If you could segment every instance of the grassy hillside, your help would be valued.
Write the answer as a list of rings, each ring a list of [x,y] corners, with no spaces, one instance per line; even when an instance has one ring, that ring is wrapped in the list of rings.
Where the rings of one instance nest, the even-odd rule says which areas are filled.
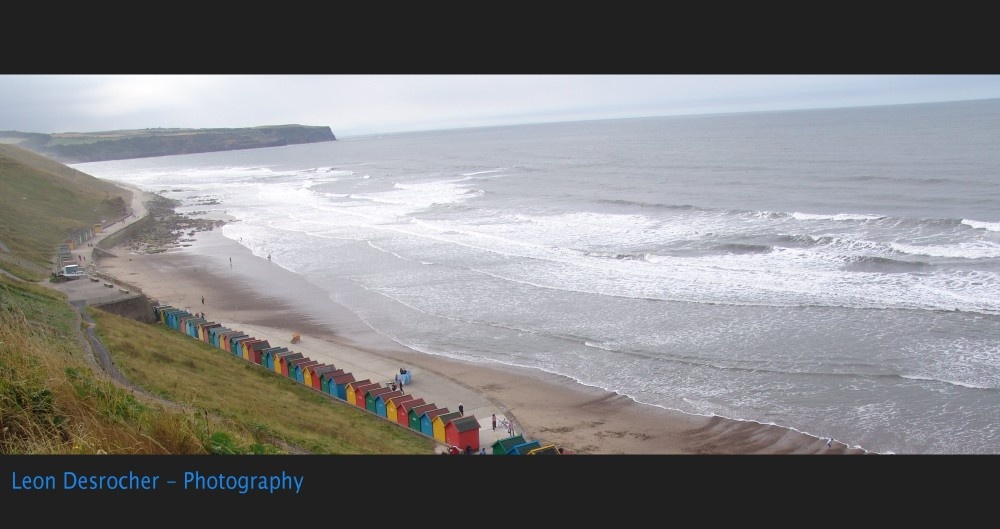
[[[0,274],[0,454],[268,454],[291,453],[338,454],[433,454],[436,441],[337,400],[158,324],[141,323],[88,307],[96,332],[127,381],[116,381],[100,369],[85,337],[89,326],[62,293],[46,286],[46,273],[27,281]],[[114,204],[123,204],[127,193],[113,185],[11,145],[0,145],[0,266],[22,278],[48,268],[66,231],[98,221],[116,212]]]
[[[98,369],[82,338],[81,319],[59,291],[0,275],[0,425],[0,454],[266,454],[299,453],[326,454],[433,454],[435,441],[345,403],[336,402],[311,389],[158,324],[144,324],[92,308],[87,308],[97,325],[97,332],[121,371],[142,389],[138,392],[116,383]]]
[[[91,176],[17,146],[0,144],[0,267],[16,275],[37,279],[38,266],[47,271],[59,244],[78,230],[85,229],[105,220],[111,220],[123,216],[131,199],[131,192],[109,182]]]

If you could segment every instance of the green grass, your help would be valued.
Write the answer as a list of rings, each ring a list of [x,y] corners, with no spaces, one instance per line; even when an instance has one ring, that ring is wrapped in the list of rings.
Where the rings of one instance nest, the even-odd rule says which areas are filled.
[[[113,351],[113,360],[127,378],[152,393],[175,402],[184,403],[211,415],[228,419],[251,427],[315,453],[332,454],[433,454],[435,442],[431,439],[301,384],[267,369],[160,324],[143,324],[95,309],[90,309],[98,326],[100,339]]]
[[[159,324],[145,324],[89,307],[98,335],[108,348],[116,366],[140,391],[117,384],[97,368],[83,344],[78,317],[63,294],[43,286],[0,277],[0,425],[0,454],[271,454],[294,453],[331,454],[433,454],[436,441],[326,395]]]
[[[0,259],[0,267],[20,276],[28,266],[11,267],[9,255],[16,255],[22,260],[48,269],[59,244],[76,231],[93,227],[95,223],[116,218],[124,214],[131,198],[129,191],[56,162],[15,145],[0,144],[0,244],[0,253],[8,254],[8,259]]]

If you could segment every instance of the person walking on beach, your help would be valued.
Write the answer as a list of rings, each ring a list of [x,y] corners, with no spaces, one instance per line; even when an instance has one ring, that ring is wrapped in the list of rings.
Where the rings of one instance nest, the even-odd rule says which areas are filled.
[[[462,404],[463,403],[459,403],[458,408],[460,415],[464,416],[464,408]]]
[[[492,429],[495,431],[497,427],[497,419],[495,413],[493,413],[492,416]]]
[[[204,306],[205,300],[204,295],[203,297],[202,295],[201,300],[201,301]]]

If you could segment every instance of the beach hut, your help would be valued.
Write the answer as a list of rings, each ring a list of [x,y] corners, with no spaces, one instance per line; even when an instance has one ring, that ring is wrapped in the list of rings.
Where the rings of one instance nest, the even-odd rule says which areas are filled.
[[[261,366],[262,366],[269,370],[274,371],[274,361],[276,353],[287,352],[289,348],[283,347],[272,347],[261,350]]]
[[[408,411],[408,427],[419,432],[421,431],[420,424],[420,418],[424,412],[438,408],[436,404],[432,403],[421,405],[411,407]]]
[[[392,390],[378,395],[375,399],[375,408],[374,412],[381,417],[387,417],[387,403],[393,398],[403,396],[403,393],[399,390]]]
[[[385,408],[385,416],[389,421],[399,422],[397,416],[397,410],[401,403],[416,399],[412,394],[402,394],[399,396],[386,399]]]
[[[305,357],[305,358],[293,360],[289,363],[289,378],[292,378],[301,384],[304,383],[304,372],[307,367],[319,364],[319,361]]]
[[[183,334],[187,334],[186,320],[195,316],[188,314],[181,314],[183,315],[178,315],[176,319],[178,323],[176,330]]]
[[[188,318],[184,321],[186,321],[187,334],[192,338],[196,339],[201,340],[201,326],[206,323],[210,322],[204,318],[198,318]]]
[[[555,444],[548,444],[531,450],[526,453],[526,455],[561,455],[558,448]]]
[[[334,384],[333,378],[346,373],[343,369],[338,368],[333,370],[320,373],[320,391],[327,394],[336,395],[336,388]]]
[[[243,340],[240,344],[240,350],[238,356],[242,357],[244,360],[251,361],[250,347],[254,344],[256,344],[264,341],[265,340],[253,338],[248,340]]]
[[[209,329],[209,343],[214,346],[218,348],[219,346],[219,338],[223,332],[224,333],[232,330],[226,327],[220,325],[213,328]]]
[[[206,323],[200,326],[200,336],[202,340],[206,343],[212,344],[211,333],[212,329],[221,328],[223,324],[214,322]]]
[[[244,334],[244,335],[232,338],[230,341],[230,353],[238,357],[242,357],[242,342],[249,340],[255,340],[255,338]]]
[[[273,368],[276,373],[285,375],[287,376],[287,358],[293,359],[302,357],[301,353],[298,353],[294,351],[282,351],[284,352],[272,353],[272,358]]]
[[[331,373],[339,370],[334,364],[321,364],[318,366],[314,366],[309,370],[311,371],[310,384],[313,388],[319,391],[323,391],[323,375],[326,373]]]
[[[233,339],[246,336],[246,334],[242,331],[237,331],[233,330],[235,331],[223,333],[220,337],[220,347],[227,352],[231,353],[231,349],[232,345],[231,342]]]
[[[330,380],[329,391],[330,389],[330,394],[342,400],[347,401],[347,388],[350,383],[355,382],[355,376],[351,373],[345,373],[341,375],[336,375]]]
[[[449,413],[448,408],[439,408],[437,409],[425,411],[420,418],[420,429],[423,434],[429,437],[434,437],[433,424],[433,419],[438,416]]]
[[[248,360],[259,365],[261,362],[261,351],[271,347],[267,340],[263,340],[247,344]]]
[[[185,310],[173,315],[174,326],[173,329],[179,332],[184,333],[185,329],[184,321],[188,318],[194,317],[195,316],[188,311]]]
[[[513,446],[508,453],[508,455],[525,455],[532,450],[537,449],[541,447],[541,443],[536,440],[524,443]]]
[[[182,318],[191,315],[188,311],[181,309],[177,309],[167,312],[167,319],[168,325],[172,330],[179,331],[180,329],[180,321]]]
[[[378,387],[367,392],[365,396],[365,408],[369,411],[377,414],[377,400],[379,396],[383,394],[391,393],[394,391],[389,387]]]
[[[217,348],[225,350],[228,345],[229,338],[234,335],[240,332],[226,327],[222,327],[215,330],[214,344]]]
[[[446,425],[455,419],[463,416],[461,412],[456,411],[439,415],[433,418],[432,422],[432,437],[441,442],[446,443]]]
[[[456,446],[462,449],[469,446],[473,451],[478,451],[480,447],[479,433],[481,426],[474,415],[469,415],[454,419],[447,424],[445,428],[446,443]]]
[[[207,335],[209,326],[214,325],[222,325],[215,322],[209,320],[205,320],[207,321],[200,322],[196,324],[194,329],[195,333],[193,337],[205,343],[208,343]]]
[[[423,398],[414,398],[414,399],[400,403],[396,408],[397,418],[397,423],[409,427],[409,410],[413,407],[426,404]]]
[[[169,305],[155,305],[153,308],[154,313],[158,322],[162,324],[166,325],[166,312],[173,310],[178,310],[173,307]]]
[[[372,383],[370,379],[362,379],[364,380],[352,381],[345,386],[345,395],[344,400],[353,405],[357,406],[357,387],[364,385],[368,385]]]
[[[278,353],[274,367],[276,372],[284,376],[291,378],[294,376],[294,367],[290,363],[295,360],[305,358],[301,353],[290,351],[286,353]]]
[[[167,326],[176,331],[180,331],[180,325],[181,319],[191,315],[188,311],[180,309],[167,310],[166,319]]]
[[[308,366],[303,369],[303,379],[302,383],[307,386],[314,389],[320,389],[321,386],[318,371],[327,368],[336,369],[335,367],[318,361],[315,365]]]
[[[380,383],[376,382],[368,382],[370,383],[357,385],[354,386],[355,396],[355,405],[363,409],[366,409],[366,396],[369,391],[382,387]]]
[[[183,332],[190,337],[194,338],[198,338],[198,324],[208,321],[203,318],[193,317],[184,318],[184,325]]]
[[[493,455],[507,455],[514,446],[520,445],[526,442],[522,434],[497,440],[491,446],[491,448]]]

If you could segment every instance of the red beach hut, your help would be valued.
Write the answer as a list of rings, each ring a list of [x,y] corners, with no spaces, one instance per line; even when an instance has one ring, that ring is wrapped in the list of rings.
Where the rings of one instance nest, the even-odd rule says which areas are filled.
[[[481,426],[474,415],[470,415],[454,419],[446,425],[445,430],[446,442],[451,445],[456,446],[464,450],[467,445],[471,447],[473,451],[479,451],[480,447],[479,433]]]
[[[397,418],[397,422],[402,425],[409,427],[409,412],[412,407],[426,404],[423,398],[415,398],[415,399],[403,402],[396,408]]]
[[[366,394],[370,391],[381,387],[381,384],[377,382],[370,382],[366,384],[355,385],[355,404],[362,409],[366,409]]]

